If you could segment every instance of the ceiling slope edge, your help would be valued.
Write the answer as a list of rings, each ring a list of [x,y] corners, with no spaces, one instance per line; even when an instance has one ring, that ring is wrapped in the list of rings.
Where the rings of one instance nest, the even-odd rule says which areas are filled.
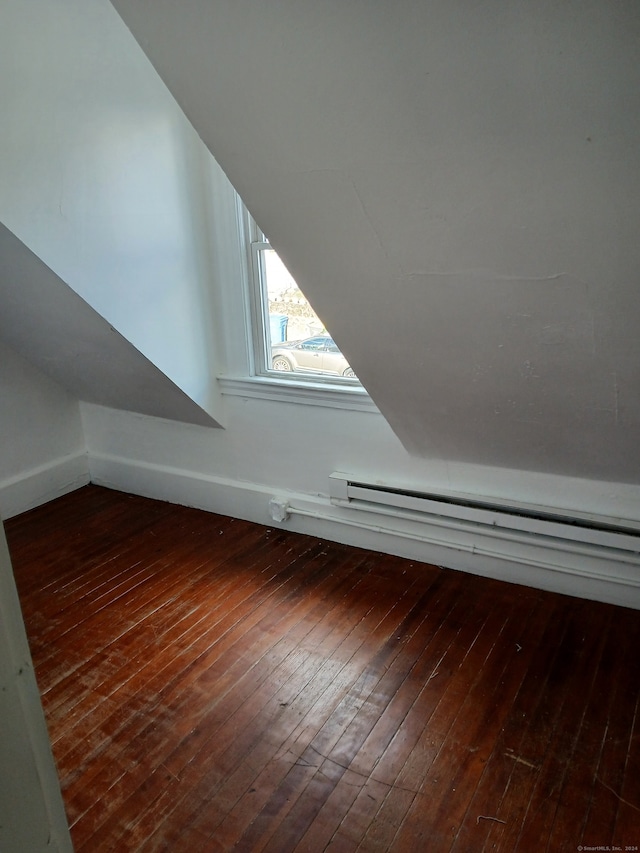
[[[126,411],[208,427],[221,426],[66,284],[10,231],[0,223],[0,337],[27,360],[81,401]]]

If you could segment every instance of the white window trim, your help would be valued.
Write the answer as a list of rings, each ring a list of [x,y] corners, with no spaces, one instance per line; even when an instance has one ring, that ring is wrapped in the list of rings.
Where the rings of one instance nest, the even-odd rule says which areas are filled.
[[[330,378],[301,378],[294,374],[280,376],[266,371],[263,358],[259,354],[263,347],[263,332],[255,318],[262,317],[258,281],[259,250],[269,246],[240,198],[236,195],[236,220],[239,240],[244,249],[240,279],[242,287],[238,288],[238,299],[242,304],[237,304],[237,311],[242,313],[244,319],[243,328],[237,330],[238,334],[244,334],[243,358],[238,360],[238,347],[235,353],[227,352],[227,361],[236,368],[218,376],[221,393],[225,395],[360,411],[379,413],[378,409],[362,385],[346,382],[334,381]]]
[[[280,380],[266,376],[256,375],[248,377],[234,377],[222,376],[218,378],[222,395],[262,399],[275,401],[379,413],[378,408],[362,386],[353,388],[309,381]]]

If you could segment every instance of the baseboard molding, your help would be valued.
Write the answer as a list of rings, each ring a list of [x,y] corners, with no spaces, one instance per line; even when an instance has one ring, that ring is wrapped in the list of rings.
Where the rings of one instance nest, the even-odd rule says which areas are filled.
[[[247,483],[121,457],[90,453],[91,482],[112,488],[244,519],[274,527],[280,527],[359,547],[367,548],[492,578],[579,597],[640,609],[640,555],[583,543],[536,535],[518,535],[498,529],[481,530],[457,519],[443,519],[431,521],[390,518],[378,513],[333,506],[328,496],[312,496],[252,483]],[[275,495],[287,506],[288,519],[279,524],[269,516],[269,502]]]
[[[68,493],[90,482],[88,454],[83,452],[60,457],[48,463],[33,468],[13,477],[0,481],[0,518],[7,519]]]

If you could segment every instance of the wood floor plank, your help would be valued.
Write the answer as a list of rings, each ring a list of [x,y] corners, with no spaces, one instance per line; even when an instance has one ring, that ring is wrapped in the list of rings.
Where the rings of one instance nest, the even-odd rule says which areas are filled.
[[[312,844],[321,849],[337,831],[357,841],[365,832],[394,783],[397,775],[428,719],[423,708],[416,712],[418,700],[423,691],[427,690],[431,681],[452,665],[452,659],[456,652],[462,657],[466,648],[471,645],[486,617],[485,608],[478,605],[482,598],[461,587],[455,590],[448,586],[443,595],[431,599],[423,629],[415,634],[421,653],[407,670],[402,685],[390,695],[385,708],[373,718],[371,731],[349,763],[342,759],[347,770],[330,795],[332,822],[323,814],[317,815],[299,843],[301,849]],[[416,724],[412,738],[409,722],[412,713]],[[464,626],[466,639],[459,638]],[[456,620],[456,612],[464,615]]]
[[[359,555],[355,564],[359,571],[354,583],[348,582],[349,591],[347,597],[340,596],[332,608],[323,600],[316,605],[323,615],[306,636],[298,635],[294,638],[294,645],[305,653],[300,669],[294,670],[289,666],[289,677],[280,690],[261,703],[258,716],[245,716],[244,729],[241,722],[242,714],[233,718],[234,732],[233,742],[225,754],[220,756],[217,768],[225,770],[225,779],[218,779],[210,773],[204,774],[188,797],[178,805],[182,807],[181,824],[198,815],[201,819],[205,812],[200,809],[200,803],[215,794],[219,807],[214,826],[207,826],[210,833],[221,822],[224,815],[253,784],[261,762],[261,738],[268,733],[268,745],[265,762],[273,757],[280,747],[278,728],[282,726],[281,717],[289,719],[287,731],[291,730],[291,721],[298,722],[305,709],[317,694],[314,690],[314,680],[322,691],[327,684],[328,672],[323,679],[319,674],[325,665],[326,655],[336,648],[342,638],[343,630],[348,630],[347,608],[351,599],[362,598],[370,568],[362,564],[363,557]],[[244,755],[251,757],[248,765],[240,764]],[[249,777],[243,780],[243,775],[247,770]],[[336,610],[343,612],[336,619]]]
[[[66,639],[73,647],[74,633],[83,629],[87,620],[97,618],[104,621],[130,611],[120,608],[115,615],[108,609],[110,602],[127,591],[122,586],[128,582],[135,600],[135,592],[145,588],[140,586],[141,582],[153,579],[153,589],[157,597],[166,596],[161,582],[172,573],[166,569],[176,565],[191,570],[190,553],[202,553],[201,543],[193,541],[191,529],[187,544],[171,545],[175,540],[175,532],[167,531],[163,539],[155,535],[152,527],[148,532],[154,535],[148,542],[145,559],[140,561],[141,538],[135,539],[108,559],[88,564],[85,573],[68,585],[66,591],[46,589],[49,604],[46,608],[39,602],[33,601],[33,607],[41,607],[47,616],[46,624],[39,629],[38,640],[48,647],[50,636],[56,635],[56,650],[62,648]],[[218,560],[223,560],[229,537],[234,542],[234,536],[227,533],[226,537],[215,542]],[[98,637],[93,626],[89,626],[92,637]],[[238,535],[247,536],[247,531],[240,531]],[[46,660],[47,652],[43,650],[42,659]],[[66,630],[60,630],[60,624],[66,625]],[[176,548],[180,559],[175,561]],[[68,610],[72,610],[71,619],[67,615]]]
[[[488,757],[487,733],[495,738],[505,714],[511,706],[511,696],[518,678],[517,668],[508,668],[516,653],[516,644],[531,609],[531,602],[526,600],[506,614],[495,608],[468,656],[461,672],[468,671],[467,691],[461,703],[447,709],[445,718],[441,714],[433,719],[426,733],[431,745],[419,765],[410,762],[400,775],[403,786],[418,792],[393,842],[401,850],[427,843],[427,838],[433,838],[436,846],[446,849],[452,845],[481,771],[481,760]],[[495,697],[496,684],[503,693],[498,703]],[[428,808],[430,820],[425,823],[424,812]]]
[[[526,757],[529,731],[532,719],[540,703],[546,677],[558,651],[558,642],[562,635],[558,633],[558,599],[544,594],[539,594],[539,613],[521,634],[516,647],[515,664],[522,673],[523,677],[507,719],[495,739],[491,753],[485,762],[482,774],[475,791],[470,798],[467,813],[451,847],[452,853],[463,853],[471,849],[479,851],[484,850],[491,832],[501,833],[502,803],[515,767],[519,765],[526,766],[531,770],[534,766]]]
[[[620,643],[620,636],[614,624],[609,624],[606,632],[601,660],[594,673],[594,680],[590,701],[585,695],[582,718],[576,736],[576,747],[567,766],[563,787],[558,799],[556,812],[550,836],[550,844],[555,851],[573,851],[578,845],[597,846],[583,838],[583,830],[592,800],[599,795],[598,770],[616,693],[616,685],[627,677],[628,667],[633,667],[635,662],[630,657],[630,650]],[[594,748],[584,749],[583,744],[593,744]]]
[[[188,653],[182,661],[187,669],[180,668],[179,676],[173,690],[164,692],[161,714],[151,717],[147,709],[142,727],[135,721],[137,743],[143,743],[147,760],[160,762],[165,759],[173,739],[179,740],[190,732],[198,703],[193,701],[202,694],[209,704],[217,705],[218,699],[214,691],[218,677],[230,679],[227,672],[229,661],[238,654],[233,647],[242,644],[247,627],[269,618],[275,593],[299,582],[300,572],[309,562],[304,546],[302,555],[283,566],[273,576],[275,583],[271,585],[267,582],[244,599],[242,607],[227,611],[217,627],[212,643],[196,661],[190,661]],[[101,769],[97,783],[108,787],[114,807],[118,806],[143,773],[139,766],[127,775],[116,775],[108,766]],[[98,804],[93,803],[85,788],[76,791],[82,814],[90,810],[99,819],[102,815]],[[132,734],[129,728],[125,733],[119,732],[114,740],[125,750]],[[157,697],[152,696],[153,708],[158,708]]]
[[[371,664],[372,636],[376,637],[379,651],[396,632],[411,605],[411,599],[404,595],[406,599],[401,607],[387,599],[382,599],[380,605],[369,610],[368,617],[375,619],[373,630],[369,629],[359,640],[359,647],[341,674],[347,678],[334,678],[329,685],[325,681],[323,693],[313,705],[311,712],[293,732],[285,732],[286,739],[282,744],[279,760],[268,765],[262,774],[256,778],[255,786],[267,796],[271,793],[271,802],[262,800],[261,824],[267,823],[275,801],[280,800],[282,786],[287,787],[286,776],[292,768],[311,766],[304,754],[314,743],[325,732],[341,725],[342,715],[353,713],[362,699],[361,691],[366,689],[366,684],[372,677],[366,666]],[[240,843],[251,844],[251,838],[244,837]],[[256,828],[252,827],[248,832],[253,834]],[[262,832],[262,840],[266,839],[266,832]],[[352,642],[354,638],[353,631],[349,638]],[[362,643],[366,638],[366,649]]]
[[[623,848],[631,846],[640,846],[640,749],[639,745],[640,737],[640,696],[637,697],[633,723],[630,734],[629,744],[622,785],[619,793],[614,793],[619,800],[616,818],[616,823],[613,838],[613,844]]]
[[[172,628],[173,637],[164,637],[157,650],[157,657],[148,662],[147,658],[132,678],[116,691],[119,697],[131,711],[132,725],[136,725],[141,714],[152,714],[159,703],[166,702],[171,690],[179,689],[180,685],[189,689],[190,679],[195,680],[198,672],[204,671],[211,660],[212,648],[220,655],[228,645],[233,643],[235,635],[221,632],[222,619],[228,614],[224,607],[218,608],[216,603],[205,601],[202,606],[203,610],[192,611]],[[122,735],[122,740],[126,744],[133,731],[122,732],[121,717],[114,723],[108,718],[101,720],[98,736],[100,742],[104,741],[104,735],[111,737]],[[237,617],[243,613],[235,607],[237,599],[226,598],[231,613]]]
[[[498,839],[496,849],[505,851],[527,850],[527,845],[538,844],[541,836],[547,838],[551,829],[567,763],[571,755],[576,731],[578,727],[583,703],[590,697],[594,670],[600,659],[604,629],[612,613],[605,608],[593,608],[589,602],[581,602],[569,613],[569,624],[547,682],[537,718],[530,734],[526,759],[533,767],[518,761],[505,801],[506,810],[514,816],[505,826]]]
[[[142,669],[158,668],[158,660],[178,637],[210,622],[213,614],[220,608],[223,596],[234,584],[237,590],[239,583],[234,573],[224,583],[226,564],[235,552],[227,541],[225,550],[214,563],[210,558],[204,563],[190,560],[187,553],[181,564],[189,576],[176,578],[171,584],[156,584],[156,595],[149,599],[147,608],[139,614],[128,630],[87,652],[87,660],[57,682],[53,682],[50,670],[46,701],[49,709],[59,711],[57,716],[64,724],[75,725],[83,710],[77,699],[77,683],[93,676],[95,684],[101,677],[107,683],[110,691],[118,690],[137,676],[138,682],[132,689],[141,689],[140,678]],[[130,660],[136,649],[136,645],[146,647],[145,663],[137,670],[131,668]],[[265,544],[256,539],[251,547],[253,555],[262,548],[271,548],[273,543]],[[92,693],[88,690],[86,695],[87,703],[92,703]],[[237,541],[234,548],[239,549],[242,543]],[[206,594],[201,588],[206,583]]]
[[[190,800],[193,800],[195,779],[188,773],[195,768],[196,774],[201,766],[194,759],[202,752],[212,755],[219,743],[225,743],[230,735],[237,743],[237,736],[244,724],[240,722],[244,711],[247,719],[245,724],[250,727],[258,709],[269,702],[273,693],[278,691],[282,682],[292,679],[292,675],[298,675],[306,656],[300,648],[300,642],[311,629],[313,623],[311,613],[320,609],[314,600],[315,596],[306,596],[297,607],[291,607],[291,601],[287,601],[287,614],[272,613],[269,618],[277,621],[278,631],[271,629],[273,641],[272,651],[278,653],[269,656],[270,662],[269,668],[261,675],[256,674],[256,666],[251,674],[242,674],[240,667],[235,674],[232,667],[225,672],[225,680],[232,685],[226,696],[222,715],[219,701],[211,713],[198,719],[197,726],[163,762],[162,766],[174,777],[184,783],[189,778]],[[326,577],[326,583],[320,583],[316,588],[321,597],[331,592],[333,588],[340,585],[344,578],[331,571]],[[132,816],[139,812],[137,792],[133,792],[126,804]],[[167,812],[175,809],[177,796],[165,796]],[[269,626],[264,621],[261,628],[260,644],[264,645]],[[214,691],[220,695],[219,682]],[[129,825],[134,826],[133,819],[129,817]],[[362,561],[359,557],[353,569]],[[264,697],[259,695],[262,689],[265,693]],[[136,833],[141,831],[136,823]],[[157,796],[163,796],[160,788]],[[280,632],[285,635],[278,640]]]
[[[22,606],[77,853],[177,853],[245,851],[272,853],[418,853],[479,853],[483,851],[573,851],[579,845],[640,845],[640,656],[640,613],[520,587],[90,486],[10,520],[7,531]]]

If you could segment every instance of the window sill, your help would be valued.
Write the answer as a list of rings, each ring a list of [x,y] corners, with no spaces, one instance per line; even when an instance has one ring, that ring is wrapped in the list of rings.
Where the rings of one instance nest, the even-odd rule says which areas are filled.
[[[219,377],[219,386],[223,395],[262,399],[275,401],[377,413],[380,412],[363,387],[350,387],[310,381],[280,380],[276,378],[254,376],[238,378]]]

